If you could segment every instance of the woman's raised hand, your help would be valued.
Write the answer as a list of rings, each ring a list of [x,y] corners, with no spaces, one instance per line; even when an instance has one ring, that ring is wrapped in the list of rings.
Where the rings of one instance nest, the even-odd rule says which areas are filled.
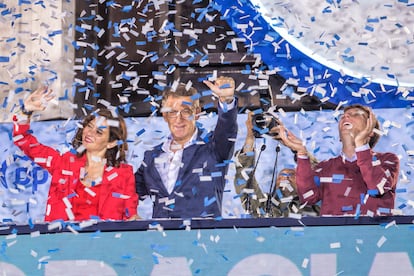
[[[41,111],[45,109],[47,106],[48,102],[49,102],[56,97],[53,93],[53,90],[48,88],[47,86],[42,86],[44,87],[40,87],[33,92],[27,97],[25,98],[24,103],[24,110],[27,112],[37,111]]]

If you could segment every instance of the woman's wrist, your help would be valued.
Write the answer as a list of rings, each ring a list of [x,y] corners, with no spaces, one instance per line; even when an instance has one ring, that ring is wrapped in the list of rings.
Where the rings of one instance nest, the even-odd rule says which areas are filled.
[[[24,104],[22,104],[21,107],[21,113],[30,117],[33,113],[33,111],[30,111],[26,109]]]
[[[298,156],[308,156],[308,153],[306,149],[299,149],[301,150],[297,150],[296,153]]]
[[[12,120],[15,122],[23,123],[28,122],[30,122],[31,116],[33,112],[25,109],[24,105],[23,105],[14,112]]]

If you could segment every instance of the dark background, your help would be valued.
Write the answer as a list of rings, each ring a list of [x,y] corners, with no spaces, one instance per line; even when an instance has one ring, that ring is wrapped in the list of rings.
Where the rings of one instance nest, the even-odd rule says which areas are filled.
[[[86,43],[89,47],[76,47],[76,66],[83,68],[76,71],[76,78],[86,82],[77,84],[74,102],[79,106],[75,113],[81,117],[87,110],[104,103],[120,107],[123,116],[147,116],[152,113],[159,114],[158,107],[160,103],[163,88],[178,80],[185,83],[191,81],[194,87],[203,95],[200,99],[202,107],[207,111],[214,111],[213,97],[203,94],[207,89],[201,81],[214,74],[231,76],[235,79],[237,88],[241,83],[246,84],[236,92],[239,99],[238,106],[241,113],[245,108],[253,110],[259,108],[266,110],[270,106],[274,105],[287,111],[331,109],[336,106],[329,103],[321,103],[317,97],[298,93],[295,87],[289,86],[290,91],[296,93],[295,101],[283,94],[281,90],[286,80],[272,71],[255,56],[249,52],[248,48],[216,10],[209,6],[209,1],[174,1],[161,4],[145,1],[129,1],[121,0],[108,5],[108,0],[101,4],[97,1],[77,1],[76,12],[76,41]],[[259,79],[268,78],[268,86],[259,86]],[[104,35],[98,35],[100,30],[105,30]]]

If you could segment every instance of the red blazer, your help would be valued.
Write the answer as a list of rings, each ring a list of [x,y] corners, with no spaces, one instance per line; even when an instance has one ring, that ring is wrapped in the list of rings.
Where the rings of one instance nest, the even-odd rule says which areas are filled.
[[[76,186],[80,180],[80,172],[86,163],[86,156],[78,157],[74,154],[70,152],[62,154],[55,150],[47,146],[40,144],[34,136],[30,135],[28,131],[30,127],[28,124],[15,124],[13,129],[14,143],[29,157],[36,163],[48,171],[52,176],[47,205],[48,212],[45,216],[45,221],[51,221],[59,219],[68,220],[68,216],[66,212],[67,204],[62,200],[66,197],[71,203]],[[137,214],[138,198],[135,187],[135,180],[132,166],[125,164],[121,164],[119,168],[105,166],[99,196],[98,217],[103,220],[125,220]],[[75,220],[78,220],[75,216]]]

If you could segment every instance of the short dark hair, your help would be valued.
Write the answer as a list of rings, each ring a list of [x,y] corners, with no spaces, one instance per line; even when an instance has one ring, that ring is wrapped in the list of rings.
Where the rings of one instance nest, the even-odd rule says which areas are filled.
[[[196,88],[192,87],[187,88],[187,84],[183,83],[179,83],[177,87],[175,89],[172,87],[168,87],[163,93],[162,101],[162,105],[164,105],[168,98],[171,97],[191,97],[195,96],[198,92]],[[198,109],[199,105],[199,99],[195,97],[193,100],[193,107]]]
[[[347,110],[354,109],[359,109],[365,112],[369,118],[370,111],[369,113],[369,107],[359,104],[353,104],[351,105],[346,106],[343,108],[343,112],[346,112]],[[372,148],[378,143],[380,136],[377,132],[374,131],[374,135],[370,138],[369,142],[369,146]],[[378,120],[375,117],[375,128],[379,130],[380,129],[380,125]]]
[[[109,142],[118,141],[118,145],[112,148],[108,149],[105,154],[106,161],[108,166],[119,167],[122,162],[126,162],[126,153],[128,149],[127,138],[127,129],[125,121],[122,116],[118,114],[115,110],[110,110],[106,108],[98,109],[86,116],[82,122],[82,127],[79,127],[72,141],[72,145],[74,149],[78,149],[82,144],[82,135],[84,127],[88,125],[92,120],[98,117],[103,117],[109,120],[118,122],[118,126],[114,125],[109,125]],[[84,151],[76,153],[79,157],[86,153]]]

